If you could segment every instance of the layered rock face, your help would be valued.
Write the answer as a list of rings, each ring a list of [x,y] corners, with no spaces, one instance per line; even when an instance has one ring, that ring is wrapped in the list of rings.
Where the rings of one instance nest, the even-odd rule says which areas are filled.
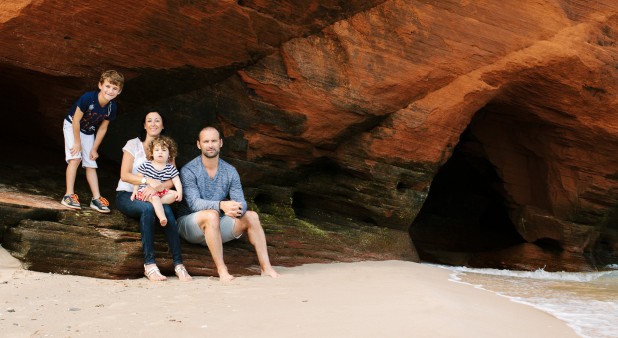
[[[5,197],[5,187],[0,184],[0,236],[3,240],[2,246],[20,260],[25,268],[38,271],[113,279],[137,278],[143,276],[143,255],[138,221],[128,218],[118,211],[103,215],[86,208],[78,212],[60,206],[57,201],[46,196],[38,196],[23,192],[12,191],[11,199]],[[318,227],[310,223],[296,219],[276,218],[264,213],[261,218],[269,243],[269,253],[274,266],[294,266],[311,263],[346,262],[365,260],[419,260],[411,248],[410,241],[396,232],[373,227],[349,227],[333,224],[322,224]],[[261,274],[259,263],[246,235],[224,246],[224,254],[230,273],[238,275],[250,275]],[[217,270],[206,247],[182,242],[183,262],[192,276],[217,276]],[[173,264],[163,232],[155,232],[155,251],[157,262],[163,273],[174,275]]]
[[[168,133],[181,144],[180,165],[197,155],[195,141],[199,124],[216,122],[224,130],[224,157],[237,166],[258,208],[264,213],[289,208],[295,216],[321,221],[333,217],[409,233],[422,259],[454,264],[531,269],[586,270],[618,260],[617,172],[618,126],[616,93],[618,89],[618,1],[523,1],[511,4],[494,1],[335,1],[305,2],[303,6],[285,1],[146,2],[91,5],[54,1],[14,2],[0,15],[0,86],[9,116],[1,131],[5,138],[18,147],[29,142],[32,132],[42,136],[62,155],[60,120],[81,92],[93,87],[101,70],[112,67],[123,72],[128,79],[119,100],[123,111],[106,136],[102,153],[118,161],[123,142],[139,133],[141,112],[148,107],[166,113]]]

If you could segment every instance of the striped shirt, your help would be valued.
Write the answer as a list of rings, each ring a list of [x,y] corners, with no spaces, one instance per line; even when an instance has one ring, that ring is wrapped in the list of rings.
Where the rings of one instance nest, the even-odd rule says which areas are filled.
[[[142,174],[146,177],[158,180],[162,182],[166,181],[175,177],[179,175],[179,173],[175,166],[171,164],[167,163],[163,170],[157,170],[153,165],[151,161],[146,161],[137,168],[137,172]],[[147,185],[140,185],[140,189],[141,188]]]

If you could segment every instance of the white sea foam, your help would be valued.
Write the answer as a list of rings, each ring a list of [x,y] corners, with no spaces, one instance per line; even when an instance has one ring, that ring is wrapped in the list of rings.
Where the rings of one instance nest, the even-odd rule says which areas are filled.
[[[618,271],[589,272],[585,273],[534,271],[516,271],[492,269],[479,269],[433,265],[453,271],[450,277],[451,281],[467,284],[471,286],[493,292],[517,302],[532,306],[548,313],[564,321],[580,336],[593,338],[614,338],[618,337],[618,301]]]
[[[512,277],[549,280],[560,281],[583,282],[589,282],[614,273],[613,271],[589,272],[548,272],[542,269],[531,271],[502,270],[498,269],[481,269],[462,267],[449,267],[450,270],[465,273],[477,273],[487,275],[508,276]]]

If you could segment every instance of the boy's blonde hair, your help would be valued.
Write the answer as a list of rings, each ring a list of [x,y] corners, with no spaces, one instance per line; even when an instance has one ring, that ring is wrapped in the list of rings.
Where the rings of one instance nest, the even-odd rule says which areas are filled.
[[[159,145],[163,148],[167,148],[169,152],[168,162],[171,163],[177,155],[177,147],[175,142],[172,138],[165,136],[159,136],[150,142],[148,151],[146,155],[148,160],[152,161],[154,157],[153,154],[155,146]]]
[[[120,73],[114,70],[107,70],[101,74],[100,80],[100,84],[103,84],[106,79],[109,83],[113,85],[116,85],[122,89],[124,84],[124,76]]]

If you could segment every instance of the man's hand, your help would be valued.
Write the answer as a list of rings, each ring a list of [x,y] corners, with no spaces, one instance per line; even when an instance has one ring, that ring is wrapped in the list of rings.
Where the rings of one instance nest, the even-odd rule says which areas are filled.
[[[242,214],[242,205],[240,202],[232,201],[221,201],[220,203],[220,207],[224,214],[230,217],[235,218],[240,217]]]

